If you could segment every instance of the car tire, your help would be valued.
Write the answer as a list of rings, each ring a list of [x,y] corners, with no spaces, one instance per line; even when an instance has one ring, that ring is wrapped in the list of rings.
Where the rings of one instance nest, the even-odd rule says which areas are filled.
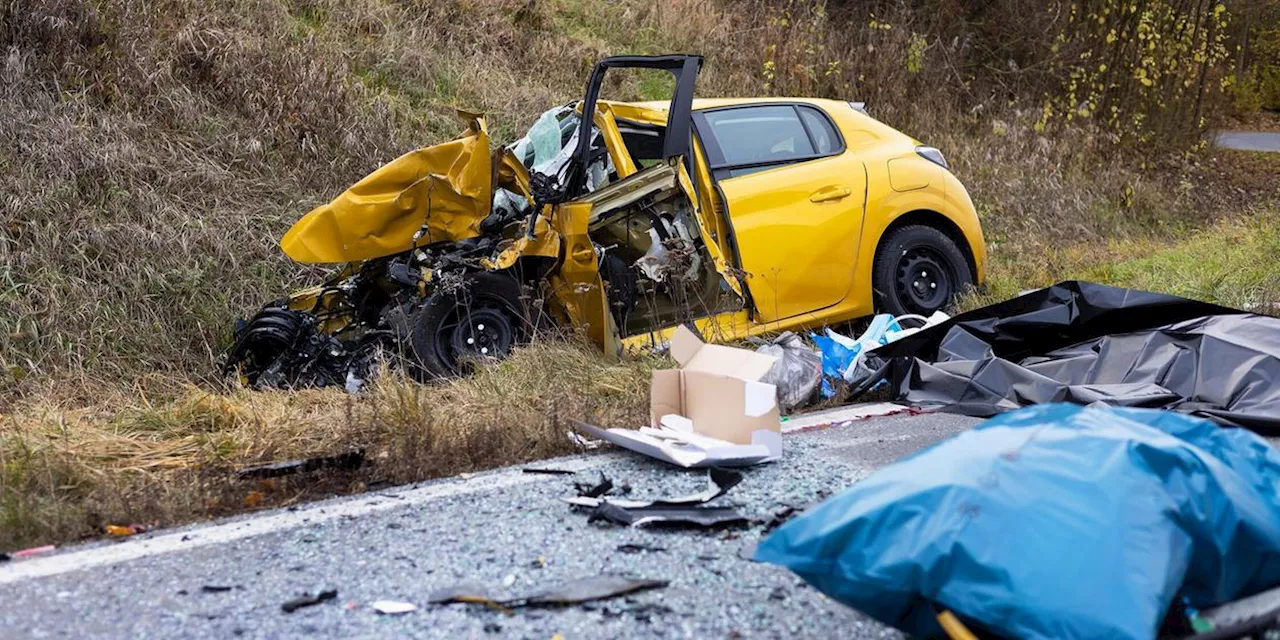
[[[505,274],[488,272],[469,275],[460,284],[433,293],[412,315],[409,339],[415,362],[414,373],[423,380],[453,377],[467,372],[476,360],[505,358],[515,346],[526,343],[531,339],[540,323],[538,313],[522,300],[520,283]]]
[[[895,315],[912,314],[928,316],[951,305],[957,295],[973,286],[973,277],[966,258],[958,246],[948,235],[933,227],[921,225],[910,225],[893,230],[882,242],[875,259],[872,284],[877,312]]]

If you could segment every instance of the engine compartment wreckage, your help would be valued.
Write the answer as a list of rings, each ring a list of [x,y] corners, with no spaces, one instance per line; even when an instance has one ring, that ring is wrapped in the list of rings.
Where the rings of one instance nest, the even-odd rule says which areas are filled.
[[[399,353],[423,379],[456,375],[478,360],[500,358],[541,330],[557,326],[580,330],[608,354],[664,343],[676,326],[691,324],[713,341],[737,340],[769,331],[830,324],[868,315],[877,307],[927,315],[982,278],[985,253],[979,224],[969,197],[938,152],[866,116],[860,105],[828,100],[763,98],[693,101],[693,87],[703,58],[693,55],[611,57],[596,64],[582,101],[546,111],[520,141],[492,153],[484,116],[460,112],[468,127],[457,140],[409,152],[363,178],[331,202],[306,213],[283,237],[280,247],[297,263],[344,264],[328,281],[266,305],[257,315],[238,324],[224,367],[251,387],[360,386],[380,350]],[[670,103],[618,103],[599,99],[606,71],[620,68],[667,71],[676,79]]]

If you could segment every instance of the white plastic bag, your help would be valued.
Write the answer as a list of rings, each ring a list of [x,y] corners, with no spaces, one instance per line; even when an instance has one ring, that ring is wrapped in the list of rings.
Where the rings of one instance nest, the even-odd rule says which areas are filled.
[[[792,332],[785,332],[770,342],[757,347],[757,352],[775,356],[779,359],[760,381],[764,383],[773,384],[777,387],[779,404],[782,409],[789,410],[808,403],[815,395],[822,378],[822,362],[820,353],[807,346],[800,336]]]

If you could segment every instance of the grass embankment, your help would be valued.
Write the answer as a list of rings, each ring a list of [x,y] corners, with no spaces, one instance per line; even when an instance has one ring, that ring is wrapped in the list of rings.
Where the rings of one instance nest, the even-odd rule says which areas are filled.
[[[456,135],[455,107],[486,111],[496,139],[508,142],[548,106],[578,98],[593,61],[610,54],[692,51],[707,55],[699,95],[814,95],[867,100],[873,115],[944,150],[978,205],[991,246],[992,299],[1068,277],[1082,277],[1240,304],[1276,299],[1275,216],[1259,217],[1276,195],[1277,164],[1251,156],[1167,150],[1155,139],[1138,153],[1119,151],[1114,133],[1073,122],[1043,127],[1045,74],[1051,36],[1017,31],[1054,25],[1053,20],[1026,20],[1024,3],[1008,3],[969,20],[886,1],[843,8],[876,14],[838,17],[820,1],[686,0],[671,3],[489,0],[420,2],[315,0],[141,1],[41,0],[0,6],[0,296],[0,548],[99,535],[105,523],[183,521],[360,488],[485,468],[567,451],[566,417],[626,425],[644,422],[648,362],[605,363],[589,348],[543,343],[469,379],[423,387],[392,375],[358,398],[336,390],[257,394],[227,388],[214,372],[234,318],[319,277],[323,270],[290,264],[275,243],[297,217],[400,153]],[[238,465],[343,451],[365,447],[370,463],[357,472],[253,483],[233,480]],[[616,76],[605,92],[618,99],[657,99],[668,86],[649,77]]]
[[[1086,280],[1142,290],[1163,292],[1273,315],[1280,314],[1280,209],[1222,221],[1203,228],[1186,230],[1176,238],[1133,237],[1056,247],[1044,247],[1033,256],[998,252],[993,254],[989,266],[989,280],[985,291],[964,300],[963,307],[967,309],[1010,298],[1024,290],[1070,279]]]

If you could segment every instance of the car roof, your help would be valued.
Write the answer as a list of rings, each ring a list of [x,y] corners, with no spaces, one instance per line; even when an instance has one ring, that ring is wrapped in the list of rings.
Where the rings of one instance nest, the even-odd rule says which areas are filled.
[[[694,98],[692,109],[696,111],[722,107],[775,102],[797,102],[817,104],[840,104],[842,101],[818,98],[794,97],[726,97],[722,98]],[[668,101],[649,101],[628,103],[643,108],[665,111],[669,105]]]
[[[730,97],[726,98],[698,98],[693,101],[692,110],[696,111],[751,104],[774,103],[804,103],[822,107],[828,110],[832,108],[848,104],[847,102],[829,99],[796,97]],[[621,102],[601,100],[599,104],[606,104],[616,117],[628,120],[657,124],[665,124],[670,101]]]

